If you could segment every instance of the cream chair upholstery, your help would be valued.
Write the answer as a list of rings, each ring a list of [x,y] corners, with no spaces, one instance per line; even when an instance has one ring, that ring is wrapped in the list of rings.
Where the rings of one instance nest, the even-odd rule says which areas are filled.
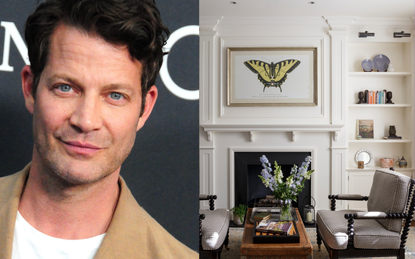
[[[404,175],[390,170],[376,170],[374,176],[371,190],[368,197],[357,195],[330,195],[329,197],[332,201],[331,211],[327,210],[319,210],[317,214],[317,241],[319,248],[323,240],[331,258],[347,257],[384,256],[397,256],[397,258],[404,258],[405,246],[410,224],[413,218],[415,204],[414,195],[414,187],[415,181]],[[335,211],[335,204],[336,200],[367,200],[367,212],[352,210]]]
[[[199,195],[199,200],[209,200],[209,210],[199,210],[200,231],[200,243],[199,250],[200,258],[219,258],[224,245],[228,249],[227,247],[229,239],[229,232],[230,212],[226,209],[215,209],[214,205],[214,201],[218,197],[215,195],[205,195],[201,194],[203,195]]]

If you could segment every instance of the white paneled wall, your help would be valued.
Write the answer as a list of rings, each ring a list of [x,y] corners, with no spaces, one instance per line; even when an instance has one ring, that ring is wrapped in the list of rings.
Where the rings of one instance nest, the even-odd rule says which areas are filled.
[[[216,203],[217,207],[229,208],[233,207],[233,152],[242,151],[288,151],[303,150],[313,152],[313,162],[312,195],[317,201],[317,209],[329,209],[329,201],[326,197],[330,194],[345,193],[349,192],[347,165],[352,158],[348,157],[348,117],[347,94],[348,38],[350,34],[350,28],[357,24],[359,29],[363,22],[357,17],[262,18],[254,17],[200,17],[200,24],[200,187],[201,193],[209,192],[218,196]],[[226,106],[227,92],[227,49],[233,47],[317,47],[317,88],[318,104],[314,106],[240,107],[230,107]],[[338,203],[338,208],[346,208],[347,203]]]

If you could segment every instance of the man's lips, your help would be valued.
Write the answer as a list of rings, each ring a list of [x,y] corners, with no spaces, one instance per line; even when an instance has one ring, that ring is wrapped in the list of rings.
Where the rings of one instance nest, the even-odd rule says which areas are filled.
[[[92,155],[101,150],[102,148],[99,147],[90,143],[84,143],[77,141],[65,141],[61,140],[65,145],[65,146],[68,150],[77,154],[84,155]]]

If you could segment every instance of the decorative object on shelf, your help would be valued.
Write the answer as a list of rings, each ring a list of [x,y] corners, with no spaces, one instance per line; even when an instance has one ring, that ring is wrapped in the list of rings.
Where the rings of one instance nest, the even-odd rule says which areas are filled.
[[[385,55],[381,54],[377,55],[373,58],[374,67],[378,72],[386,72],[388,68],[390,62],[389,58]]]
[[[239,204],[239,205],[232,208],[231,211],[233,212],[234,216],[234,221],[235,225],[242,225],[244,221],[245,216],[248,209],[248,206],[244,204]]]
[[[310,201],[313,201],[314,201],[314,205],[313,206],[313,202],[309,205],[305,205],[304,206],[304,211],[303,209],[304,214],[303,216],[304,220],[303,220],[305,224],[315,224],[315,207],[316,203],[315,199],[311,196],[306,196],[303,201],[304,204],[305,204],[305,199],[309,197],[311,198]]]
[[[407,166],[407,162],[403,156],[400,158],[398,155],[397,165],[401,168],[406,168]]]
[[[386,94],[386,104],[394,104],[391,99],[392,99],[392,92],[390,91],[389,90]]]
[[[390,63],[387,70],[389,72],[394,72],[395,70],[392,64],[393,63]]]
[[[294,164],[291,170],[290,176],[283,183],[283,173],[280,167],[275,160],[274,165],[275,168],[273,176],[272,172],[272,168],[270,163],[264,154],[260,159],[260,160],[264,169],[261,171],[261,175],[259,175],[264,185],[272,191],[275,197],[281,201],[281,209],[280,220],[292,220],[291,207],[291,201],[297,201],[298,196],[301,192],[304,187],[305,180],[309,179],[314,171],[315,170],[307,170],[312,160],[311,156],[307,156],[305,160],[299,168]]]
[[[356,138],[357,140],[361,140],[362,136],[361,138],[361,135],[357,135]]]
[[[395,136],[396,138],[396,129],[395,125],[389,125],[389,135],[391,136]]]
[[[362,67],[364,72],[370,72],[372,71],[374,66],[372,61],[370,59],[366,59],[362,61],[361,66]]]
[[[364,98],[365,100],[365,95],[363,91],[361,91],[358,93],[358,97],[359,101],[356,103],[359,104],[365,103]]]
[[[374,120],[357,120],[358,132],[357,132],[361,137],[362,138],[366,138],[373,139],[374,137]]]
[[[360,169],[364,169],[364,161],[358,161],[358,168]]]
[[[406,33],[403,31],[399,32],[394,32],[394,38],[410,37],[411,35],[410,33]]]
[[[396,130],[395,125],[389,125],[389,137],[388,135],[387,139],[402,139],[402,137],[401,136],[397,136],[396,134]]]
[[[365,149],[361,149],[359,150],[358,150],[355,156],[355,160],[358,164],[359,161],[362,161],[366,167],[372,160],[372,156],[371,152]]]
[[[380,164],[382,168],[389,168],[394,166],[395,162],[395,160],[391,158],[381,158],[380,160]]]
[[[227,106],[316,106],[318,103],[317,92],[317,48],[313,47],[307,48],[269,48],[227,48]]]
[[[363,32],[359,32],[359,38],[367,38],[369,36],[373,37],[374,35],[375,37],[375,33],[371,33],[367,31]]]

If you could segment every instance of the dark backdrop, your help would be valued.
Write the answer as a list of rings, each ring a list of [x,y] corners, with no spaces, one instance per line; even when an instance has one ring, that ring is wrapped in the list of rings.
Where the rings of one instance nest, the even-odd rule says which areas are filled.
[[[173,94],[164,86],[159,77],[156,82],[159,92],[159,97],[153,112],[143,128],[138,132],[134,148],[122,167],[121,173],[139,204],[170,232],[178,239],[194,250],[198,250],[198,167],[198,109],[198,101],[190,101],[179,98]],[[15,68],[13,72],[0,71],[0,176],[8,175],[20,170],[31,160],[32,148],[32,117],[25,107],[21,87],[20,71],[25,64],[13,40],[11,40],[9,65]],[[170,74],[175,83],[187,90],[198,90],[198,47],[199,41],[197,36],[189,36],[177,41],[170,52],[168,66]],[[163,20],[172,32],[184,26],[198,24],[198,1],[190,0],[157,0]],[[14,22],[22,38],[24,33],[24,24],[27,17],[34,9],[36,5],[36,0],[0,0],[0,22]],[[0,26],[0,65],[3,64],[5,36],[5,28]]]

